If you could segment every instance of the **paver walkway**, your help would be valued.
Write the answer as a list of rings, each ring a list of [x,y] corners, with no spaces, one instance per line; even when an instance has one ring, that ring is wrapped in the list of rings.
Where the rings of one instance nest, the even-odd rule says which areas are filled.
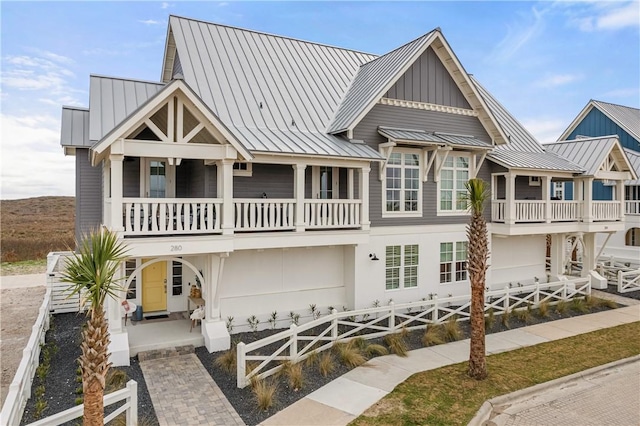
[[[221,425],[229,426],[245,424],[220,390],[195,354],[177,355],[175,356],[145,361],[140,363],[160,426],[191,425]]]

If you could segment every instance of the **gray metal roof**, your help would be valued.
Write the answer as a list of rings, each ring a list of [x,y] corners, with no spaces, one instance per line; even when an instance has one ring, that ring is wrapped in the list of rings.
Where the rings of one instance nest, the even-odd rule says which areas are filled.
[[[576,173],[581,173],[585,170],[578,165],[552,152],[523,152],[501,149],[495,149],[487,155],[490,160],[507,168],[548,171],[560,171]]]
[[[632,136],[640,143],[640,109],[594,100],[592,100],[593,105],[597,107],[601,111]]]
[[[165,86],[163,83],[158,83],[93,75],[90,78],[89,119],[89,137],[91,141],[95,142],[100,140],[120,123]]]
[[[627,148],[622,147],[630,163],[635,171],[636,175],[639,178],[635,180],[624,181],[626,185],[640,185],[640,153]]]
[[[92,144],[89,137],[89,111],[87,108],[83,108],[70,106],[63,106],[62,110],[61,129],[61,146],[82,147],[90,147]]]
[[[170,16],[170,25],[180,59],[184,80],[234,134],[239,136],[251,151],[314,155],[318,154],[348,156],[359,158],[382,158],[373,148],[361,145],[350,146],[348,141],[325,134],[325,129],[360,65],[373,59],[374,55],[308,42],[179,17]]]
[[[333,119],[327,129],[328,133],[336,133],[347,130],[367,106],[381,97],[388,88],[387,86],[394,81],[407,65],[411,64],[424,49],[434,39],[435,31],[432,31],[388,53],[360,66],[358,72],[338,108]]]
[[[495,146],[497,150],[502,150],[539,153],[544,152],[544,150],[539,142],[526,129],[520,122],[515,118],[477,81],[475,77],[471,75],[471,80],[474,84],[495,118],[498,124],[509,139],[509,143]]]
[[[593,176],[597,171],[614,146],[618,143],[618,138],[614,136],[608,136],[604,137],[579,139],[546,144],[544,146],[547,152],[552,152],[575,163],[580,165],[583,169],[586,176]]]
[[[424,130],[406,129],[378,126],[378,133],[390,139],[399,141],[418,142],[454,146],[475,147],[489,149],[493,148],[492,144],[478,139],[473,136],[460,135],[438,132],[429,132]]]

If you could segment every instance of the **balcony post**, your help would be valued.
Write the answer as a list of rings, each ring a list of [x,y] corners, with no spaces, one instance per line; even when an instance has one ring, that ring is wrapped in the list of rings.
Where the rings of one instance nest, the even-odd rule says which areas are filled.
[[[233,234],[234,230],[234,212],[233,189],[233,166],[234,160],[230,159],[223,159],[216,162],[217,168],[217,197],[222,199],[222,222],[221,224],[222,234],[226,235]]]
[[[515,224],[516,220],[516,209],[515,194],[516,174],[510,172],[505,175],[505,223],[511,225]]]
[[[616,199],[620,202],[619,213],[619,220],[623,222],[625,215],[625,188],[624,181],[618,180],[616,183]]]
[[[552,220],[552,213],[551,198],[550,194],[551,190],[550,185],[551,187],[551,179],[547,176],[543,176],[541,181],[542,189],[542,199],[544,200],[545,204],[544,218],[546,223],[550,223]]]
[[[551,234],[551,241],[550,264],[550,275],[553,281],[556,281],[558,277],[564,275],[565,250],[564,246],[566,238],[566,234]]]
[[[348,168],[347,171],[347,198],[351,200],[354,199],[354,194],[355,190],[354,185],[354,169],[352,168]]]
[[[361,230],[370,230],[369,209],[369,179],[370,167],[362,167],[359,172],[359,177],[358,181],[359,185],[359,196],[361,200],[360,219]]]
[[[124,232],[123,219],[123,165],[124,155],[112,153],[109,157],[110,163],[110,175],[111,197],[111,205],[110,226],[111,230],[118,232]]]
[[[583,180],[583,222],[589,223],[593,222],[593,214],[592,210],[593,202],[593,178],[587,178]]]
[[[293,164],[292,166],[294,170],[294,193],[296,201],[295,208],[295,228],[296,232],[304,232],[306,227],[305,216],[305,172],[307,165],[305,164]]]

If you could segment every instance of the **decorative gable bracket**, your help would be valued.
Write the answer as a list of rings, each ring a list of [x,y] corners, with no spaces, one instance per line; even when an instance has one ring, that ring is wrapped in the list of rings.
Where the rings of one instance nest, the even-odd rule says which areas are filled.
[[[624,158],[620,150],[612,149],[608,156],[607,155],[594,176],[596,179],[609,180],[618,180],[622,181],[633,179],[632,174],[628,171],[622,171],[629,166],[627,166]]]
[[[380,154],[384,157],[383,161],[379,163],[379,180],[382,181],[385,175],[385,171],[394,147],[395,147],[397,143],[389,141],[390,142],[382,143],[378,145]]]
[[[435,152],[432,154],[432,158],[428,169],[425,169],[423,180],[427,182],[428,173],[434,158],[436,160],[435,163],[436,164],[434,172],[434,182],[439,182],[440,174],[446,160],[449,154],[453,149],[451,146],[441,146],[436,148]]]

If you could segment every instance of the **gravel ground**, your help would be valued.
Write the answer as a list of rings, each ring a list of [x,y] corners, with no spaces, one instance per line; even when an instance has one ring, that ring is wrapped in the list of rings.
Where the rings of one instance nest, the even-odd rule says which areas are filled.
[[[224,352],[208,353],[205,347],[196,348],[196,354],[212,377],[246,424],[253,425],[260,423],[277,412],[347,372],[348,368],[336,362],[336,370],[327,377],[323,377],[315,366],[304,365],[304,386],[298,390],[291,389],[285,377],[272,377],[268,379],[276,383],[277,387],[274,406],[266,411],[259,411],[250,388],[240,389],[236,387],[236,373],[228,373],[215,366],[214,360],[223,355]],[[42,416],[50,415],[74,406],[77,395],[74,390],[82,384],[76,382],[77,359],[80,354],[80,329],[85,316],[74,314],[60,314],[53,317],[52,328],[47,334],[47,342],[54,342],[59,351],[52,357],[52,367],[45,381],[45,398],[48,405]],[[127,373],[131,379],[137,380],[139,387],[139,415],[144,424],[154,425],[158,424],[150,397],[136,356],[131,359],[131,367],[117,367]],[[568,309],[565,314],[559,316],[552,307],[548,318],[541,318],[534,314],[526,321],[512,315],[509,324],[509,329],[580,315],[580,313]],[[283,330],[263,330],[265,331],[240,333],[232,336],[234,342],[242,341],[248,343]],[[412,331],[405,337],[409,350],[422,347],[421,338],[423,331]],[[22,425],[33,421],[35,398],[33,394],[27,404]],[[497,315],[493,327],[487,330],[487,334],[508,330]],[[464,322],[459,325],[465,339],[469,336],[469,323]],[[34,380],[34,390],[39,385],[37,376]],[[606,310],[608,308],[597,308],[590,312]],[[381,343],[381,339],[369,341],[369,343]]]
[[[614,294],[633,299],[638,300],[640,300],[640,290],[637,290],[625,293],[618,293],[617,290],[617,285],[608,285],[606,289],[604,289],[600,290],[608,293],[613,294]]]

